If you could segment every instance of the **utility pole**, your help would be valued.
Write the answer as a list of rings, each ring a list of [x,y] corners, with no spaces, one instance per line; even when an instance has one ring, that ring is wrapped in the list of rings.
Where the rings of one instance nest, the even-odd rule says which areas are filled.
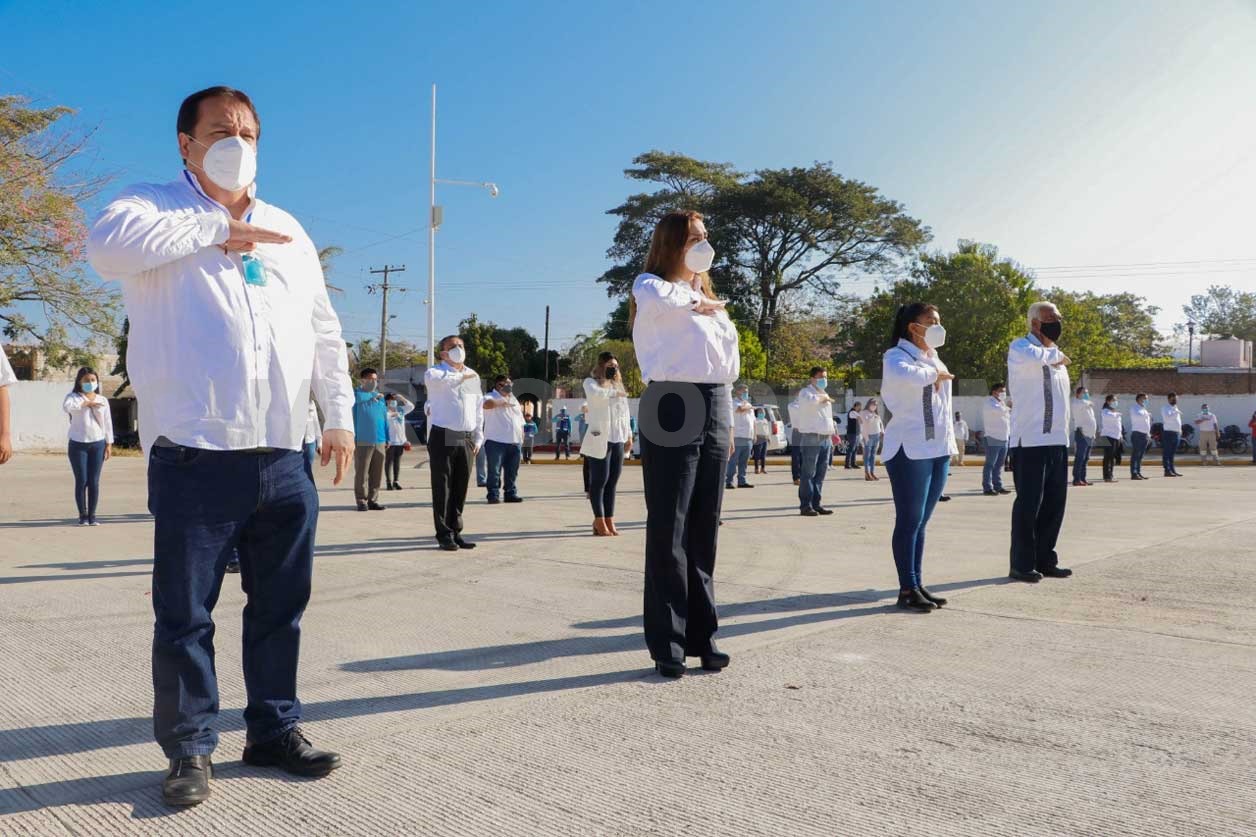
[[[389,284],[389,273],[405,272],[405,266],[391,266],[387,265],[381,269],[372,269],[368,272],[373,275],[383,274],[383,283],[367,285],[368,292],[373,294],[379,291],[382,297],[381,318],[380,353],[380,367],[378,371],[381,381],[386,370],[386,346],[388,315],[388,295],[391,289],[398,292],[405,292],[409,289],[394,287]]]
[[[550,311],[550,306],[547,305],[545,311],[544,353],[544,373],[545,383],[549,385],[549,333]]]

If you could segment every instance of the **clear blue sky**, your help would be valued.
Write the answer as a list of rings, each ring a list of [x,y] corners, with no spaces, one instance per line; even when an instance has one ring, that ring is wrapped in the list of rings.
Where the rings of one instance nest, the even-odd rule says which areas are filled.
[[[97,167],[126,181],[171,179],[179,169],[173,119],[183,95],[210,84],[236,85],[253,95],[263,120],[259,183],[262,197],[295,213],[318,244],[345,247],[331,278],[349,292],[335,300],[351,339],[378,333],[378,299],[363,292],[369,267],[405,263],[393,335],[424,341],[429,88],[440,85],[439,175],[499,182],[499,200],[473,189],[444,188],[445,225],[437,237],[438,332],[450,331],[466,313],[541,334],[545,304],[553,305],[552,340],[558,345],[602,322],[612,305],[596,283],[615,224],[605,213],[634,189],[621,173],[637,153],[656,147],[754,169],[832,160],[839,172],[872,183],[934,229],[936,247],[950,248],[959,236],[988,241],[1027,266],[1158,265],[1104,270],[1043,270],[1039,278],[1073,287],[1138,291],[1164,307],[1163,328],[1181,320],[1180,303],[1212,282],[1256,289],[1251,197],[1256,188],[1256,3],[1241,0],[988,2],[452,3],[0,2],[0,90],[77,108],[79,124],[96,127]]]

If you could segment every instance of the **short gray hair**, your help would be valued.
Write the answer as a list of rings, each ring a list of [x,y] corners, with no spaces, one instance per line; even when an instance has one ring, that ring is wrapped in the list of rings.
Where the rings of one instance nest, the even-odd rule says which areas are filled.
[[[1058,315],[1059,313],[1058,308],[1054,303],[1047,301],[1040,301],[1030,304],[1027,315],[1027,326],[1032,333],[1032,324],[1035,319],[1040,319],[1039,314],[1045,310],[1053,310]]]

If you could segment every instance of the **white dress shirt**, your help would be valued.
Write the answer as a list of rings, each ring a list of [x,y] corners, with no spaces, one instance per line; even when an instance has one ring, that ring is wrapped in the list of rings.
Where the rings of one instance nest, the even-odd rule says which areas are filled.
[[[386,417],[388,433],[388,446],[404,446],[407,442],[405,417],[415,409],[415,405],[403,396],[395,394],[396,401],[399,405],[399,409],[388,408]]]
[[[1130,426],[1131,432],[1137,432],[1150,435],[1152,419],[1149,411],[1143,405],[1142,407],[1136,402],[1130,409]]]
[[[1182,415],[1180,410],[1175,404],[1167,404],[1161,409],[1162,416],[1163,430],[1169,432],[1175,432],[1180,433],[1182,429]]]
[[[771,435],[771,423],[765,418],[761,419],[757,418],[754,421],[755,439],[763,438],[765,439]]]
[[[92,443],[103,441],[112,446],[114,440],[111,415],[108,400],[98,394],[92,403],[82,394],[72,392],[64,398],[63,409],[70,417],[70,423],[68,436],[71,441],[82,443]],[[93,408],[90,403],[100,404]]]
[[[586,431],[581,440],[580,454],[590,458],[606,459],[609,444],[616,443],[625,444],[632,435],[631,415],[626,391],[612,383],[602,383],[591,376],[584,379],[583,388],[587,398],[588,410]]]
[[[303,440],[304,444],[315,444],[316,448],[321,447],[322,433],[322,428],[315,402],[312,399],[309,403],[305,433]]]
[[[1201,412],[1196,420],[1196,424],[1201,432],[1219,432],[1219,423],[1215,413],[1211,413],[1205,414]]]
[[[484,405],[490,401],[503,400],[507,402],[506,406],[484,409],[484,436],[488,440],[504,444],[523,445],[523,421],[522,404],[512,395],[505,395],[494,389],[483,399]]]
[[[479,388],[480,379],[469,366],[457,371],[448,362],[443,361],[426,371],[424,378],[428,399],[425,405],[432,426],[473,434],[474,443],[477,447],[483,444],[484,438],[483,426],[484,422],[483,399]],[[464,381],[462,376],[469,371],[474,377]]]
[[[859,424],[861,441],[867,441],[872,435],[884,433],[884,425],[878,411],[864,410],[859,412]]]
[[[991,395],[983,405],[982,416],[984,437],[989,440],[1006,442],[1010,435],[1010,411],[1005,402]]]
[[[881,402],[890,410],[891,417],[885,428],[882,456],[883,461],[891,460],[902,448],[909,459],[928,459],[954,455],[958,450],[954,435],[951,381],[944,381],[940,387],[935,386],[940,372],[950,372],[935,350],[924,351],[909,341],[901,339],[896,346],[888,350],[883,357]]]
[[[2,347],[0,347],[0,387],[8,386],[17,382],[17,377]]]
[[[831,398],[813,385],[808,385],[799,392],[797,399],[797,412],[798,418],[796,426],[800,433],[815,434],[832,437],[834,430],[834,424]]]
[[[1036,336],[1030,335],[1011,342],[1008,354],[1008,390],[1012,401],[1010,446],[1014,447],[1067,446],[1070,429],[1069,407],[1071,387],[1066,366],[1055,366],[1064,356],[1058,346],[1044,347]]]
[[[1093,403],[1083,399],[1073,398],[1071,402],[1071,415],[1075,427],[1081,430],[1085,437],[1091,439],[1096,437],[1098,429]]]
[[[954,431],[957,442],[966,442],[969,437],[969,427],[966,421],[962,419],[954,422]]]
[[[754,407],[750,402],[734,400],[732,423],[734,439],[753,440],[755,433]]]
[[[738,333],[728,314],[722,311],[709,315],[696,313],[695,307],[703,298],[689,283],[668,281],[652,274],[642,274],[635,280],[632,292],[637,307],[633,330],[634,347],[643,380],[719,384],[731,384],[740,373]]]
[[[300,449],[305,429],[311,387],[326,416],[328,429],[353,430],[353,393],[340,323],[330,303],[316,249],[299,223],[285,211],[254,198],[246,214],[251,223],[292,236],[291,244],[259,244],[253,254],[265,267],[265,286],[246,284],[240,253],[225,253],[220,246],[228,238],[228,210],[207,196],[187,171],[172,183],[132,185],[109,204],[94,223],[87,240],[87,259],[101,276],[120,281],[129,319],[128,370],[138,401],[140,433],[145,450],[161,435],[180,445],[213,450],[262,448]]]
[[[1101,410],[1102,418],[1101,435],[1108,438],[1121,439],[1123,434],[1123,428],[1122,415],[1119,410],[1110,408],[1106,406]]]

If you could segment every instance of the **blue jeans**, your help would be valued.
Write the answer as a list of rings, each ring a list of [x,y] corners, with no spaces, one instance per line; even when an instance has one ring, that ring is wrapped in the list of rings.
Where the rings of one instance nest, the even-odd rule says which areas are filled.
[[[313,467],[317,457],[317,444],[314,442],[304,443],[304,454],[307,474],[312,482],[314,479]]]
[[[892,549],[901,591],[911,590],[922,585],[922,560],[925,544],[926,527],[945,487],[949,464],[949,456],[943,456],[925,459],[910,459],[902,448],[884,464],[890,479],[896,514],[896,518],[892,538]]]
[[[801,434],[795,431],[791,433],[789,450],[791,462],[791,476],[794,481],[800,481],[801,467]]]
[[[85,443],[69,440],[68,445],[68,455],[74,476],[75,488],[75,500],[80,520],[94,521],[98,502],[100,476],[103,465],[106,442],[102,440],[97,442]]]
[[[248,698],[244,714],[249,741],[263,742],[282,735],[298,723],[302,709],[296,693],[301,618],[310,595],[318,497],[301,451],[250,452],[205,450],[161,444],[151,447],[148,469],[149,509],[156,519],[152,594],[155,622],[152,655],[155,737],[168,758],[211,754],[219,741],[213,725],[220,707],[215,673],[212,612],[219,595],[227,562],[238,554],[247,603],[243,612],[243,675]]]
[[[477,453],[475,459],[475,464],[477,487],[486,487],[488,478],[487,473],[487,445],[483,444]]]
[[[516,481],[522,454],[520,445],[487,440],[485,444],[487,472],[487,496],[489,500],[498,499],[504,481],[504,495],[508,498],[518,497]]]
[[[736,472],[738,486],[747,485],[746,474],[753,439],[735,437],[733,454],[729,457],[725,477],[726,484],[733,485],[734,472]]]
[[[1130,468],[1131,476],[1141,476],[1141,467],[1149,441],[1148,434],[1140,432],[1132,432],[1131,437],[1132,451],[1130,459]]]
[[[860,435],[857,433],[848,433],[846,436],[847,446],[844,463],[846,468],[856,468],[857,457],[860,441]]]
[[[983,469],[983,491],[997,491],[1003,489],[1002,474],[1008,450],[1006,441],[986,438],[986,444],[985,459]]]
[[[1088,461],[1093,445],[1093,440],[1085,435],[1080,428],[1074,430],[1075,449],[1072,478],[1074,482],[1086,482]]]
[[[617,485],[622,471],[624,456],[624,443],[608,442],[606,456],[602,459],[591,457],[585,457],[589,478],[589,495],[594,518],[613,518]]]
[[[1166,430],[1162,432],[1162,462],[1165,475],[1176,473],[1175,460],[1180,438],[1180,433],[1176,431],[1168,431]]]
[[[864,453],[863,457],[864,469],[866,474],[875,474],[876,460],[877,451],[881,438],[881,434],[871,434],[864,443]]]
[[[830,462],[832,445],[831,437],[825,434],[800,433],[800,473],[799,498],[801,510],[821,508],[823,483]]]

